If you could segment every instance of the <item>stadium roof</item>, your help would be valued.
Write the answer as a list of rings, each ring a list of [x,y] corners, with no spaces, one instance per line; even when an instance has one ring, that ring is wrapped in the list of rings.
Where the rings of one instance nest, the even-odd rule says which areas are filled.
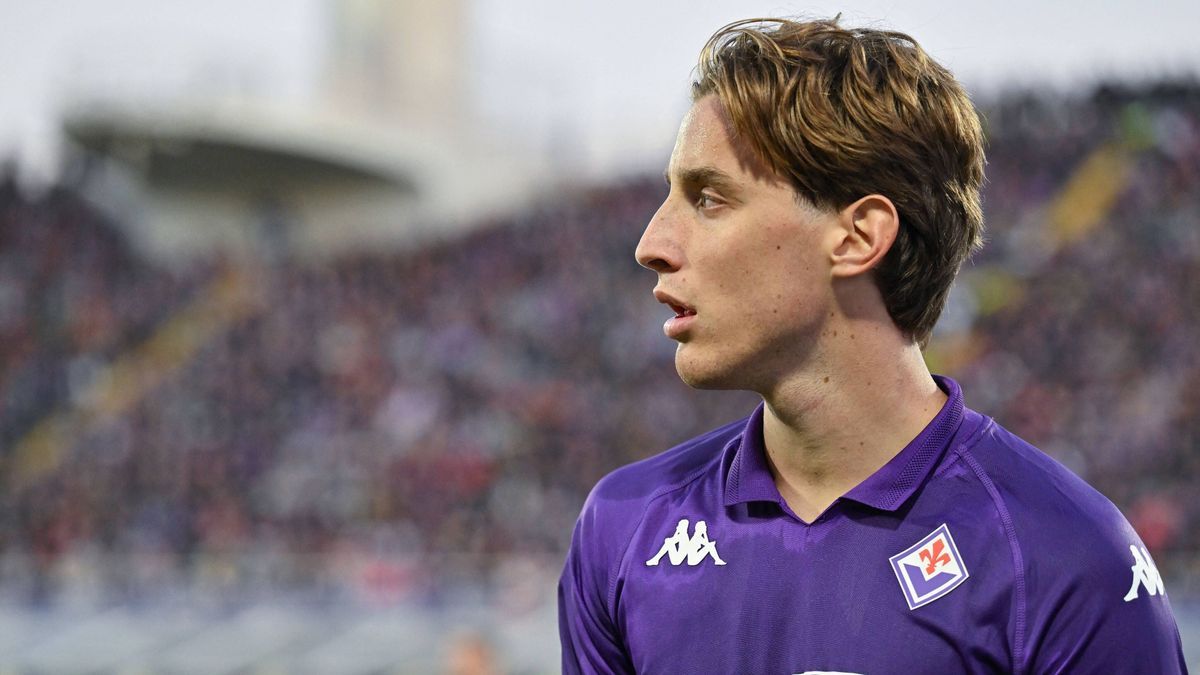
[[[63,129],[68,138],[81,148],[116,160],[136,170],[152,189],[177,186],[236,192],[285,192],[317,185],[390,189],[406,193],[417,192],[417,174],[428,149],[396,147],[395,142],[373,144],[362,129],[327,119],[305,118],[241,106],[235,109],[201,109],[148,112],[114,108],[75,109],[64,118]]]
[[[91,199],[130,229],[147,250],[173,254],[214,245],[239,247],[253,243],[250,230],[262,222],[267,204],[279,205],[287,214],[289,245],[324,255],[351,248],[415,244],[487,221],[519,206],[554,184],[540,166],[507,139],[480,125],[454,126],[448,119],[428,128],[307,110],[268,108],[245,101],[221,102],[176,102],[157,108],[126,103],[84,101],[66,110],[60,124],[70,149],[84,158],[74,163]]]

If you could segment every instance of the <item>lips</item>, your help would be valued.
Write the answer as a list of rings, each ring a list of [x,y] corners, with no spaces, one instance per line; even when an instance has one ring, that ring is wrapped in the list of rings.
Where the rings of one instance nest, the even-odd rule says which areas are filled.
[[[655,299],[664,304],[668,305],[671,309],[675,311],[677,316],[682,316],[686,314],[696,315],[695,308],[682,300],[660,289],[655,289],[653,292]]]
[[[666,336],[672,339],[681,339],[696,320],[697,312],[694,307],[682,300],[663,291],[656,289],[653,294],[658,301],[670,307],[675,315],[664,323],[663,329]]]
[[[671,309],[675,312],[676,317],[693,316],[696,314],[695,310],[680,305],[670,304]]]

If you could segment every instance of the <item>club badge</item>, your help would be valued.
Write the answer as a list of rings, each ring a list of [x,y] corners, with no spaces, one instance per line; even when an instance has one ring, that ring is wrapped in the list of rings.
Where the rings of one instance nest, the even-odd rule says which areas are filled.
[[[959,553],[946,524],[942,525],[907,549],[889,559],[910,610],[923,606],[947,594],[968,578],[968,571]]]

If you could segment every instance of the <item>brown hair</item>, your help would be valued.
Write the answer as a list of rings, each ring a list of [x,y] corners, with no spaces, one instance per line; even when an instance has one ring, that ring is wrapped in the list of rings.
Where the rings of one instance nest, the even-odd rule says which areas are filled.
[[[983,219],[978,195],[983,179],[984,154],[980,122],[971,101],[951,73],[931,59],[910,36],[897,32],[841,28],[835,20],[802,22],[779,19],[750,19],[729,24],[711,37],[702,51],[692,93],[693,101],[715,93],[730,116],[737,133],[778,175],[790,181],[799,195],[818,207],[840,209],[869,194],[882,194],[892,200],[901,218],[897,238],[874,275],[891,319],[909,337],[924,346],[944,306],[953,280],[966,257],[982,243]]]

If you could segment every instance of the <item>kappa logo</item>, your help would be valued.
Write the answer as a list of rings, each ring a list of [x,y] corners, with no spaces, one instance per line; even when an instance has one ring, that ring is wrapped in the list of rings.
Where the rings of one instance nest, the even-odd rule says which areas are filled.
[[[889,559],[910,610],[923,606],[947,594],[968,578],[969,574],[946,524],[942,525],[909,548]]]
[[[1124,597],[1124,602],[1130,602],[1138,597],[1139,587],[1144,586],[1149,596],[1165,595],[1165,587],[1162,579],[1148,552],[1144,547],[1140,548],[1131,544],[1129,548],[1135,562],[1131,567],[1133,574],[1132,586]]]
[[[711,557],[716,565],[726,565],[716,551],[716,541],[708,540],[707,527],[705,521],[697,521],[695,525],[695,532],[693,536],[688,535],[689,520],[681,518],[673,535],[665,539],[664,544],[655,556],[646,562],[646,566],[657,566],[665,554],[668,558],[671,564],[677,566],[686,561],[689,566],[695,566],[707,557]]]

